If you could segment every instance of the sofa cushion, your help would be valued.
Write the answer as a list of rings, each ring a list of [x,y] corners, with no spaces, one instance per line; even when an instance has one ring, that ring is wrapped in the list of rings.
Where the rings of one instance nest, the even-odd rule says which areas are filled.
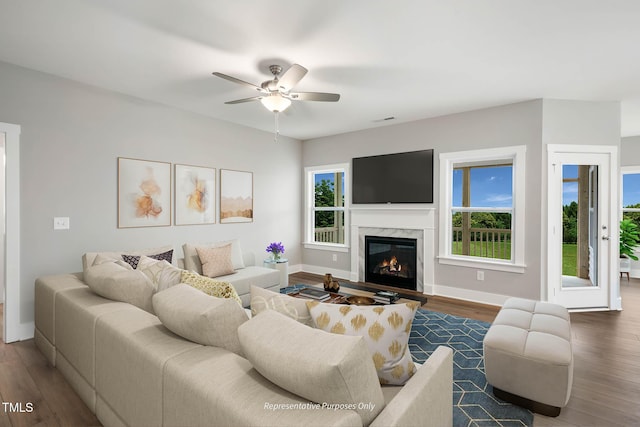
[[[363,336],[371,354],[381,384],[389,384],[400,385],[405,384],[416,371],[408,346],[409,335],[413,319],[419,303],[396,304],[380,306],[364,306],[321,303],[314,301],[307,301],[311,316],[316,327],[325,331],[340,334],[355,336]]]
[[[266,310],[275,310],[299,322],[313,327],[313,323],[305,299],[293,297],[275,292],[252,285],[250,290],[251,294],[251,312],[253,317]]]
[[[153,295],[153,305],[159,318],[164,326],[176,334],[199,344],[221,347],[238,354],[243,355],[238,339],[237,328],[249,319],[243,308],[234,299],[223,299],[210,296],[186,284],[180,284]]]
[[[84,280],[92,291],[99,295],[112,300],[130,303],[150,313],[154,314],[151,298],[156,290],[154,284],[145,274],[140,271],[125,267],[115,262],[105,262],[101,264],[93,265],[87,269],[84,275]]]
[[[231,274],[235,271],[231,260],[231,244],[227,244],[219,247],[195,247],[202,266],[202,275],[209,277],[216,277]]]
[[[272,310],[267,310],[239,327],[238,332],[241,345],[246,357],[263,376],[288,391],[317,403],[333,404],[352,409],[359,414],[365,426],[370,423],[384,407],[384,398],[366,344],[361,337],[348,336],[332,334],[306,326],[284,315]],[[370,404],[374,407],[364,408],[363,403]]]
[[[185,270],[182,270],[181,278],[181,282],[201,291],[208,295],[219,298],[228,298],[237,301],[242,307],[242,302],[235,289],[230,283],[217,280],[199,275],[199,274]]]
[[[157,291],[162,291],[181,282],[183,270],[176,267],[165,260],[159,260],[142,255],[137,263],[137,269],[144,273],[154,284]]]
[[[217,277],[215,280],[226,281],[232,284],[239,295],[250,295],[250,289],[252,285],[265,288],[278,287],[280,280],[280,273],[278,270],[267,268],[260,266],[252,266],[237,270],[236,270],[234,274]]]
[[[82,258],[83,268],[83,272],[86,272],[87,268],[93,265],[95,260],[96,256],[101,255],[105,257],[109,258],[113,260],[122,260],[122,254],[133,255],[147,255],[158,254],[166,252],[174,248],[170,245],[167,246],[137,250],[118,251],[102,252],[88,252],[84,254]]]
[[[214,243],[191,244],[187,243],[183,244],[184,268],[187,270],[193,271],[199,274],[203,274],[201,263],[197,252],[196,247],[210,247],[223,246],[231,242],[231,258],[234,270],[243,269],[245,265],[240,244],[238,239],[231,240]]]

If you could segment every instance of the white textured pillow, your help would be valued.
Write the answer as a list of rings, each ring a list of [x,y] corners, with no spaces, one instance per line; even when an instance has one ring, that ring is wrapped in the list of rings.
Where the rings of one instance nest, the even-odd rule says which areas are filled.
[[[143,273],[154,283],[156,291],[162,291],[181,282],[181,277],[183,270],[174,266],[165,260],[158,260],[142,255],[136,268]]]
[[[231,259],[234,270],[245,268],[241,247],[238,239],[231,240],[213,243],[191,244],[187,243],[183,245],[184,267],[187,270],[196,272],[199,274],[203,274],[202,266],[197,252],[196,247],[217,247],[226,245],[230,243],[231,245]]]
[[[332,334],[306,326],[284,315],[272,310],[267,310],[239,327],[238,334],[244,354],[258,372],[275,384],[286,390],[313,402],[341,405],[347,405],[361,416],[364,425],[369,425],[384,407],[384,398],[366,345],[361,337],[343,336]],[[374,404],[372,409],[364,408],[363,403]]]
[[[92,291],[101,296],[113,300],[129,303],[153,314],[154,312],[151,299],[155,291],[154,285],[145,274],[140,271],[124,267],[115,262],[103,262],[103,263],[89,267],[84,274],[84,280]]]
[[[231,259],[231,244],[217,247],[195,247],[202,265],[202,275],[212,278],[232,274],[234,271]]]
[[[266,310],[274,310],[287,316],[299,322],[309,326],[314,326],[308,309],[306,303],[307,300],[275,292],[256,286],[252,285],[250,290],[251,296],[250,304],[252,317]]]
[[[249,319],[241,305],[232,299],[223,299],[210,296],[186,284],[178,284],[153,296],[153,306],[163,325],[176,334],[196,343],[224,348],[242,356],[242,350],[238,338],[237,328]]]
[[[408,346],[409,336],[413,319],[419,306],[418,302],[377,306],[342,305],[307,301],[307,305],[315,326],[325,331],[340,334],[355,336],[363,336],[369,348],[381,384],[402,385],[406,383],[416,371]]]

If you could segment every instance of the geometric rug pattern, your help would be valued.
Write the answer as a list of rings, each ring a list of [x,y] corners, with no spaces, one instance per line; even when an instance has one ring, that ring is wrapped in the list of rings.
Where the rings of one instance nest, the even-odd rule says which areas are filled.
[[[454,384],[453,389],[453,423],[454,427],[497,426],[514,427],[533,426],[533,414],[524,408],[505,402],[493,396],[492,386],[487,383],[484,371],[483,346],[483,339],[491,324],[485,322],[422,309],[418,309],[413,322],[409,342],[409,348],[414,360],[422,363],[441,345],[449,347],[454,351],[453,358],[454,362],[453,371]]]

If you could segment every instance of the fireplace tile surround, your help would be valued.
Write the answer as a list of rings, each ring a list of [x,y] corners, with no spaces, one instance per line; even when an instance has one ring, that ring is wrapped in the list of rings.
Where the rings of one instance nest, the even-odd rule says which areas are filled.
[[[351,250],[351,281],[365,281],[365,266],[364,255],[365,235],[374,236],[408,238],[417,240],[417,271],[416,290],[428,294],[433,294],[435,259],[435,208],[379,207],[352,207],[350,233],[352,245]]]

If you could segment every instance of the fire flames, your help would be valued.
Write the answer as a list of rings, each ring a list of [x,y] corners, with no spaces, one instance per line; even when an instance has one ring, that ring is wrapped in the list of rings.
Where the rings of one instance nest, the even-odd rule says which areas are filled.
[[[402,266],[398,261],[396,257],[397,256],[392,256],[390,260],[384,259],[379,265],[379,266],[381,270],[385,270],[389,272],[399,272],[402,270]]]

